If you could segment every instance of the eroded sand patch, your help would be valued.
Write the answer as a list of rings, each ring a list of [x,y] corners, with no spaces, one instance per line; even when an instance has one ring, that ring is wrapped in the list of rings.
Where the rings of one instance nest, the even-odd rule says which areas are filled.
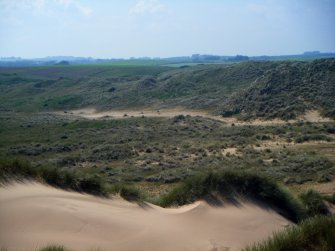
[[[182,108],[166,109],[155,110],[151,109],[144,109],[132,110],[128,109],[120,110],[98,111],[94,108],[85,108],[81,109],[65,111],[59,111],[54,113],[65,116],[72,116],[81,117],[89,119],[109,118],[113,118],[117,119],[131,117],[163,117],[172,118],[179,115],[190,116],[199,116],[227,123],[229,125],[255,125],[264,126],[279,125],[291,123],[295,123],[299,121],[312,122],[331,122],[335,121],[329,118],[322,117],[318,111],[314,110],[309,111],[304,114],[297,119],[285,121],[286,120],[276,119],[267,120],[261,119],[255,119],[247,121],[242,121],[235,118],[228,117],[216,116],[211,114],[207,111],[203,110],[194,110]]]

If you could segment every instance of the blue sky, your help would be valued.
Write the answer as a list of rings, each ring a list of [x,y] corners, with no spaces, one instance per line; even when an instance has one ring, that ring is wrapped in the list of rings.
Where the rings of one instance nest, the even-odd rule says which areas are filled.
[[[27,58],[62,55],[86,56],[105,58],[156,56],[162,57],[188,55],[195,53],[206,54],[233,55],[239,54],[250,55],[272,55],[301,53],[305,51],[318,50],[325,52],[335,51],[335,0],[0,0],[0,57],[19,56]]]

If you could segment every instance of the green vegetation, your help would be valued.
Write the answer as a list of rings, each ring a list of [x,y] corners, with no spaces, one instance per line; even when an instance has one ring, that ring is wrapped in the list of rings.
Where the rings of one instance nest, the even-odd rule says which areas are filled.
[[[65,189],[70,189],[75,191],[84,192],[96,195],[105,196],[108,194],[106,187],[103,180],[97,175],[92,175],[78,171],[56,168],[57,167],[39,166],[32,166],[29,162],[20,160],[0,159],[0,180],[3,184],[5,182],[9,182],[12,180],[19,180],[32,179],[44,182],[53,186],[59,187]]]
[[[0,110],[29,111],[40,111],[72,109],[93,106],[100,109],[145,107],[156,108],[161,108],[181,106],[189,108],[208,110],[228,116],[237,115],[241,118],[246,119],[258,117],[292,119],[308,110],[314,109],[321,110],[323,115],[334,117],[333,107],[335,92],[333,84],[334,80],[335,59],[322,59],[309,62],[285,61],[263,61],[259,62],[254,61],[230,64],[199,65],[191,67],[172,68],[154,64],[144,64],[135,60],[138,64],[126,62],[89,65],[82,65],[5,68],[0,68]]]
[[[188,179],[183,183],[176,187],[169,193],[161,198],[160,204],[163,206],[180,205],[188,204],[212,194],[218,194],[228,200],[232,200],[238,197],[247,198],[261,202],[268,206],[273,207],[290,219],[297,222],[304,217],[304,211],[301,205],[295,197],[276,183],[266,178],[255,174],[245,172],[225,171],[218,173],[211,173],[198,175]]]
[[[334,147],[335,142],[321,141],[316,146],[313,141],[302,144],[293,143],[303,135],[307,136],[317,134],[333,139],[333,134],[328,132],[328,129],[334,127],[334,123],[321,123],[317,124],[301,123],[273,126],[231,126],[222,122],[200,117],[180,116],[173,118],[135,118],[91,120],[45,114],[34,114],[34,116],[17,113],[0,113],[0,157],[21,158],[28,159],[35,166],[50,166],[96,173],[103,177],[110,183],[125,183],[137,185],[148,184],[154,188],[158,184],[167,184],[176,183],[200,172],[214,170],[220,171],[229,168],[237,170],[246,170],[259,173],[290,185],[301,184],[309,182],[326,182],[332,180],[335,175],[335,160],[331,152]]]
[[[335,98],[335,89],[334,85],[335,77],[335,59],[325,59],[323,60],[317,60],[310,62],[283,62],[275,66],[258,79],[248,88],[231,96],[224,105],[222,109],[222,115],[227,116],[238,115],[242,118],[249,119],[262,117],[267,119],[280,118],[288,120],[293,119],[309,110],[316,109],[321,111],[324,116],[335,118],[335,112],[334,108]]]
[[[51,245],[47,246],[43,248],[39,249],[39,251],[69,251],[71,250],[66,248],[66,247],[59,245]]]
[[[0,68],[0,183],[8,182],[14,179],[23,180],[30,179],[44,182],[56,187],[103,196],[116,193],[128,200],[137,201],[147,200],[163,206],[182,205],[196,200],[221,198],[231,202],[239,198],[256,201],[261,206],[273,209],[296,222],[309,217],[329,214],[323,198],[334,204],[334,196],[322,195],[315,191],[307,191],[310,184],[317,187],[335,179],[335,123],[331,121],[313,123],[300,121],[278,125],[251,125],[231,124],[205,117],[177,115],[173,118],[125,117],[121,119],[106,118],[89,120],[73,116],[70,109],[92,107],[102,110],[109,109],[136,108],[140,113],[142,108],[154,109],[180,107],[205,110],[226,116],[235,116],[242,119],[265,118],[293,119],[310,110],[319,110],[324,116],[334,117],[335,89],[335,58],[307,62],[288,61],[252,62],[174,67],[167,67],[155,62],[124,62],[89,65],[60,65],[41,67]],[[334,244],[329,238],[333,234],[334,218],[316,217],[275,236],[264,244],[259,244],[246,250],[332,250],[327,247]],[[283,184],[302,192],[298,198],[278,184]],[[47,250],[66,250],[60,246],[49,246]],[[64,111],[63,115],[51,113],[55,110]]]
[[[325,215],[329,214],[329,211],[323,200],[322,196],[316,191],[312,190],[308,190],[307,192],[301,194],[300,197],[304,205],[305,209],[306,212],[309,217],[312,217],[318,215]]]
[[[191,203],[198,199],[205,198],[216,193],[218,195],[228,200],[232,200],[240,197],[254,200],[264,204],[264,206],[270,206],[294,221],[298,221],[304,217],[305,213],[302,206],[294,196],[274,182],[265,177],[245,172],[227,171],[222,172],[202,174],[192,177],[181,183],[168,193],[159,198],[157,202],[162,206],[181,205]],[[0,161],[0,180],[3,182],[9,182],[13,180],[33,179],[42,181],[54,186],[77,191],[106,196],[109,193],[119,193],[124,199],[137,201],[145,199],[144,194],[137,189],[120,184],[112,184],[109,190],[106,188],[105,181],[97,175],[88,175],[79,171],[75,172],[64,169],[49,167],[33,167],[28,163],[15,160]],[[314,203],[310,199],[307,203]]]
[[[328,195],[323,196],[323,199],[335,205],[335,193],[332,193],[334,194],[330,196]]]
[[[334,217],[318,216],[319,217],[310,218],[304,221],[297,226],[290,227],[284,231],[277,233],[266,241],[261,243],[256,244],[250,247],[243,249],[243,251],[295,251],[299,250],[306,251],[333,251],[335,246],[335,221]]]

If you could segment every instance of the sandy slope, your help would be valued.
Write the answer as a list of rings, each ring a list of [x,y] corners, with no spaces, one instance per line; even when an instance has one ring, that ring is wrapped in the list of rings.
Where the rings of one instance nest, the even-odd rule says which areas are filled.
[[[249,203],[243,203],[238,206],[230,205],[214,207],[202,201],[176,209],[165,209],[149,204],[140,206],[136,204],[127,202],[119,198],[115,198],[108,200],[87,195],[64,191],[36,183],[16,184],[0,188],[0,242],[2,246],[17,250],[29,250],[51,243],[58,243],[77,250],[86,250],[99,247],[103,250],[230,250],[238,250],[247,244],[267,237],[274,231],[283,229],[290,222],[272,211],[266,210]]]

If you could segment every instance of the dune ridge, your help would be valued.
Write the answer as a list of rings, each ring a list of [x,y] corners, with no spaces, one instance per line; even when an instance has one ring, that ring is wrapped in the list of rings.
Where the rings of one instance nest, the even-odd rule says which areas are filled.
[[[200,201],[178,208],[171,208],[165,209],[149,203],[138,204],[128,202],[118,197],[107,199],[62,190],[37,183],[14,183],[0,188],[0,244],[10,250],[31,250],[50,244],[60,244],[75,250],[88,250],[94,248],[100,248],[100,250],[222,250],[231,251],[238,250],[248,244],[265,239],[275,231],[281,230],[291,223],[287,220],[273,211],[262,208],[250,202],[241,201],[238,205],[226,204],[222,206],[213,206],[204,201]]]

